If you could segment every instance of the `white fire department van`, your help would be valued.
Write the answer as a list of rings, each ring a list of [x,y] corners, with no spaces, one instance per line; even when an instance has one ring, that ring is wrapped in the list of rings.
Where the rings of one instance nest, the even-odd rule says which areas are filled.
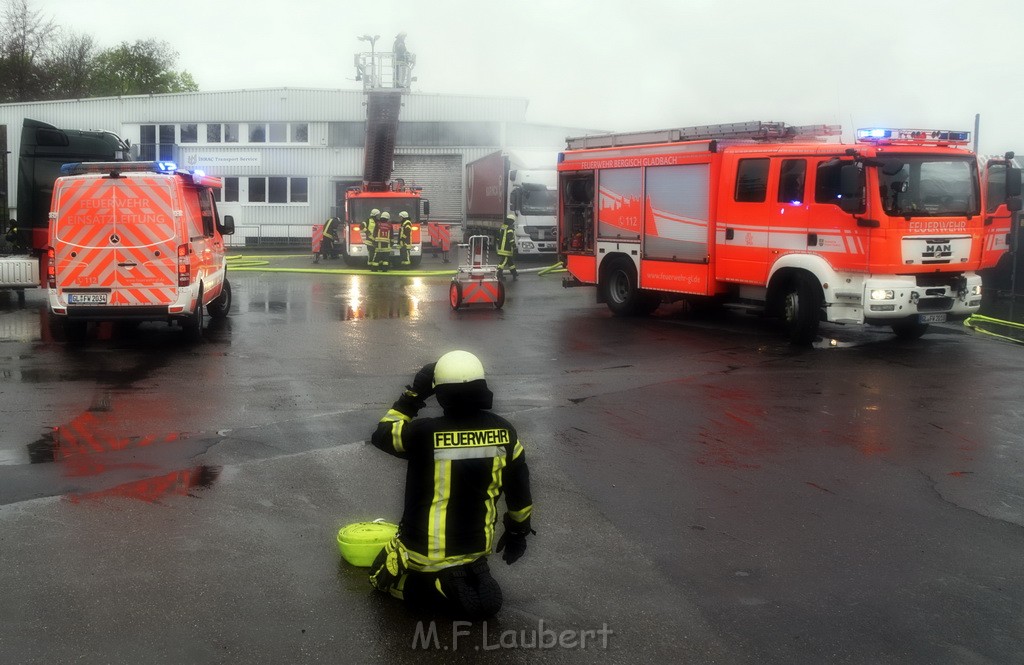
[[[566,285],[596,285],[599,299],[617,314],[648,314],[666,300],[712,301],[783,319],[792,342],[805,345],[816,338],[819,321],[888,326],[901,338],[917,338],[933,323],[963,319],[980,309],[982,283],[978,271],[995,265],[1006,249],[1012,211],[1020,210],[1021,174],[1007,157],[981,163],[968,148],[969,133],[939,130],[859,129],[856,144],[830,143],[840,128],[833,126],[792,127],[783,123],[753,122],[571,138],[558,166],[560,177],[559,235],[561,256],[571,277]]]
[[[196,172],[181,171],[168,162],[87,162],[66,164],[54,185],[49,221],[49,243],[44,260],[49,309],[55,321],[62,322],[71,338],[83,336],[88,321],[163,321],[180,324],[191,338],[201,337],[204,309],[214,318],[227,317],[231,302],[231,290],[226,274],[226,258],[223,237],[235,231],[232,217],[219,218],[210,188],[220,188],[221,180]]]

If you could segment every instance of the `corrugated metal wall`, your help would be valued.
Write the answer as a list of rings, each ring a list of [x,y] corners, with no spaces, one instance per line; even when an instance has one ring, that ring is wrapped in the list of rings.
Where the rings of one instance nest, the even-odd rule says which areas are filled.
[[[430,219],[434,221],[459,222],[462,218],[462,159],[460,155],[396,155],[392,179],[402,178],[407,185],[423,187],[422,196],[429,200],[431,209]]]
[[[274,89],[203,92],[0,105],[0,124],[8,127],[9,164],[7,186],[12,214],[16,201],[17,156],[23,118],[31,118],[65,128],[110,130],[138,145],[143,124],[285,122],[308,123],[308,143],[270,145],[244,142],[236,143],[178,145],[177,152],[184,157],[202,150],[226,154],[234,152],[259,153],[258,164],[205,168],[213,176],[283,176],[308,178],[308,204],[248,204],[242,191],[241,202],[227,206],[239,226],[304,225],[323,221],[334,202],[337,179],[361,179],[363,148],[330,145],[330,126],[337,123],[362,123],[365,119],[365,96],[361,90]],[[430,123],[411,130],[417,137],[428,131],[443,136],[443,126],[452,123],[473,124],[450,134],[448,141],[463,135],[481,138],[481,130],[494,137],[495,145],[440,145],[398,148],[395,177],[422,181],[432,206],[432,217],[462,219],[464,164],[507,145],[562,147],[566,136],[593,132],[525,124],[527,99],[414,93],[404,96],[400,122]]]

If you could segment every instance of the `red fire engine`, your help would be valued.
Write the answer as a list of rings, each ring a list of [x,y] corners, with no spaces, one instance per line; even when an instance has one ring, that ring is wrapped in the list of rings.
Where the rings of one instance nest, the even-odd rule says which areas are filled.
[[[399,256],[399,212],[407,212],[412,220],[410,257],[411,268],[418,266],[422,258],[422,228],[429,213],[429,202],[421,197],[422,188],[407,186],[403,179],[391,179],[402,96],[408,90],[411,83],[412,62],[400,60],[397,54],[386,52],[356,54],[356,65],[367,96],[367,115],[365,135],[363,181],[361,186],[350,188],[345,195],[345,229],[340,249],[345,262],[351,265],[365,262],[368,253],[362,237],[363,227],[373,209],[389,213],[393,228],[393,256]]]
[[[982,284],[977,271],[994,265],[1006,249],[1012,211],[1020,210],[1021,175],[1007,157],[980,164],[968,147],[969,132],[884,129],[858,130],[856,144],[830,143],[840,128],[826,125],[795,127],[784,123],[754,122],[572,138],[559,158],[559,249],[570,276],[565,285],[597,285],[599,298],[616,314],[648,314],[666,300],[716,301],[782,318],[792,342],[805,345],[816,338],[819,321],[890,326],[899,337],[919,338],[931,323],[965,318],[980,308]]]

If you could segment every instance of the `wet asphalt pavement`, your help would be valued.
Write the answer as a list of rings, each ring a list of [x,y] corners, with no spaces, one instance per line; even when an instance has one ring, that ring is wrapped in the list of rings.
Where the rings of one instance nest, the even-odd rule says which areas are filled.
[[[232,315],[197,344],[184,343],[180,329],[146,323],[131,331],[101,325],[80,345],[50,335],[42,291],[28,291],[25,304],[0,293],[0,660],[7,663],[527,662],[848,663],[1024,663],[1024,347],[949,323],[914,343],[898,342],[885,330],[823,326],[825,338],[811,349],[790,348],[771,323],[741,315],[698,316],[674,305],[645,320],[612,318],[590,289],[562,289],[559,274],[526,273],[510,285],[504,309],[450,310],[446,275],[416,277],[233,271]],[[490,560],[506,596],[499,617],[476,627],[409,616],[396,601],[374,595],[363,571],[341,563],[334,535],[343,524],[379,517],[399,518],[404,465],[364,443],[375,424],[419,367],[456,347],[476,352],[485,363],[497,410],[518,424],[533,477],[536,535],[516,565]],[[272,266],[314,267],[306,257],[273,257]],[[428,258],[423,268],[448,269]]]

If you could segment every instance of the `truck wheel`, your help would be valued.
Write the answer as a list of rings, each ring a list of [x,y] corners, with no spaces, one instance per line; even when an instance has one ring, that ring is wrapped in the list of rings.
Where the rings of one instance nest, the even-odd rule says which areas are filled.
[[[182,321],[183,330],[187,340],[193,342],[199,341],[202,336],[203,313],[202,298],[201,291],[193,313]]]
[[[804,273],[797,273],[787,286],[783,300],[783,317],[790,341],[793,345],[807,345],[816,340],[822,305],[822,294],[816,280],[811,275]]]
[[[501,309],[504,305],[506,293],[505,284],[499,280],[497,283],[497,293],[495,303],[494,302],[495,309]]]
[[[418,256],[414,256],[410,257],[410,269],[417,269],[421,265],[422,259],[422,255]]]
[[[231,287],[229,281],[225,278],[220,295],[207,305],[207,312],[213,319],[220,320],[226,318],[229,312],[232,300],[232,296]]]
[[[893,324],[891,327],[896,337],[902,340],[917,340],[927,332],[929,325],[924,323],[920,323],[912,319]]]
[[[449,293],[449,299],[452,310],[458,310],[462,303],[462,291],[460,282],[453,281],[450,286]]]
[[[647,315],[654,311],[660,305],[660,297],[656,294],[642,291],[638,288],[636,272],[632,262],[627,259],[618,259],[611,264],[605,273],[601,282],[601,286],[606,304],[613,313],[618,316],[641,315]]]

